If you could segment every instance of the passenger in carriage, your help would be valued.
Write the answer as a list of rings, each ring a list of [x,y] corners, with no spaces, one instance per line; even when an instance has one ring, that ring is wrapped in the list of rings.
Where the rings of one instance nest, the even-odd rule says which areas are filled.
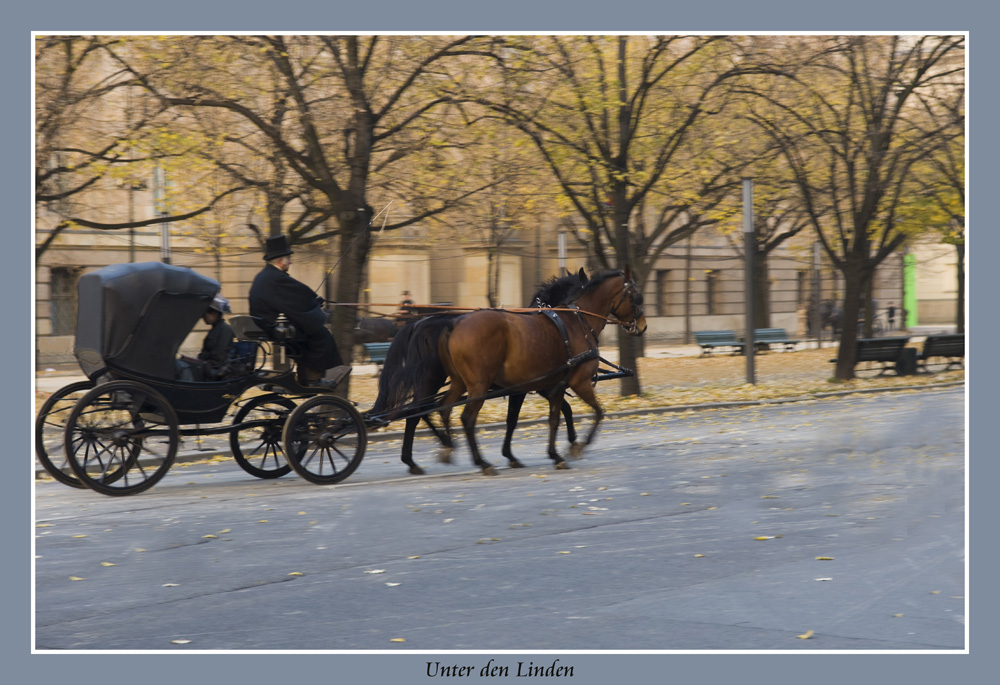
[[[177,379],[191,381],[208,381],[222,379],[230,375],[231,370],[234,335],[233,330],[223,317],[231,311],[228,300],[220,296],[216,296],[201,319],[211,327],[203,340],[202,349],[196,358],[183,356],[176,361]]]
[[[298,361],[298,381],[303,385],[333,388],[351,372],[351,367],[344,365],[332,335],[326,327],[327,316],[322,307],[323,300],[315,295],[312,289],[288,275],[292,253],[284,235],[269,237],[266,242],[264,258],[266,265],[254,279],[249,294],[250,314],[260,320],[266,328],[272,328],[280,314],[284,314],[297,331],[297,338],[303,342],[303,355]]]

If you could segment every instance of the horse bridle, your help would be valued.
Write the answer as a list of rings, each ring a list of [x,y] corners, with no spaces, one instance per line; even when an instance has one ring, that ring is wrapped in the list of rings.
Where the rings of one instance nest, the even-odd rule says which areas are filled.
[[[643,315],[644,311],[641,304],[636,303],[636,297],[640,295],[638,288],[633,280],[628,280],[623,272],[619,272],[623,279],[624,286],[619,298],[611,308],[609,320],[621,326],[629,333],[636,333],[638,329],[638,321]],[[632,313],[632,321],[626,322],[618,315],[617,311],[619,307],[627,298],[629,300]]]

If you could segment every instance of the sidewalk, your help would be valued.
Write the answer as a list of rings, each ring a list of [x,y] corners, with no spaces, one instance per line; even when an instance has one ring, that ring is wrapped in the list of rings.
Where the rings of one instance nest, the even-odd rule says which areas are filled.
[[[61,364],[35,371],[35,391],[51,393],[71,383],[87,379],[76,364]],[[701,357],[702,349],[696,344],[655,343],[646,345],[645,357],[652,359],[664,359],[686,357]],[[890,335],[909,335],[911,343],[921,342],[928,335],[954,332],[954,326],[920,326],[909,329],[906,333],[894,332]],[[378,368],[376,364],[354,364],[352,374],[354,378],[376,375]],[[610,345],[601,349],[601,355],[610,361],[618,363],[618,348]],[[816,340],[810,339],[795,345],[796,350],[816,349]],[[836,348],[840,343],[836,341],[822,340],[822,348]]]

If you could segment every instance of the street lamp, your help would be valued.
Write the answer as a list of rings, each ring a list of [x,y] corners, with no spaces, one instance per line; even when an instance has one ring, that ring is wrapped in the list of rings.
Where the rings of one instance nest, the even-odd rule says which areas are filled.
[[[753,180],[749,178],[742,178],[743,224],[745,260],[745,303],[746,329],[744,352],[746,356],[746,377],[748,383],[755,384],[754,309],[754,260],[756,252],[756,242],[754,233],[753,194]]]

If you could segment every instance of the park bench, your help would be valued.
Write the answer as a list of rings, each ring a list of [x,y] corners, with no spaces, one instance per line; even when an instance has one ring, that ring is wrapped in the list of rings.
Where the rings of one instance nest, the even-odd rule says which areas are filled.
[[[899,375],[904,375],[898,365],[903,355],[903,351],[909,339],[908,337],[882,337],[884,338],[857,339],[856,363],[868,363],[868,370],[872,369],[872,364],[878,364],[879,377],[891,369]],[[830,363],[836,363],[837,359],[831,359]]]
[[[742,352],[744,343],[737,339],[734,330],[715,330],[711,331],[695,331],[696,342],[702,349],[702,354],[704,355],[714,351],[719,348],[727,348],[734,353]]]
[[[943,370],[947,370],[953,366],[963,367],[965,354],[965,334],[947,334],[927,336],[921,352],[917,358],[919,371],[928,372],[928,365],[931,358],[943,356],[946,360],[946,365]]]
[[[754,329],[754,339],[755,347],[759,350],[770,349],[770,345],[784,345],[786,351],[791,351],[795,349],[795,345],[802,341],[789,339],[785,330],[781,328],[764,328],[760,329]]]
[[[388,351],[391,345],[391,342],[377,342],[373,343],[363,343],[363,345],[368,361],[375,364],[380,368],[384,362]]]

